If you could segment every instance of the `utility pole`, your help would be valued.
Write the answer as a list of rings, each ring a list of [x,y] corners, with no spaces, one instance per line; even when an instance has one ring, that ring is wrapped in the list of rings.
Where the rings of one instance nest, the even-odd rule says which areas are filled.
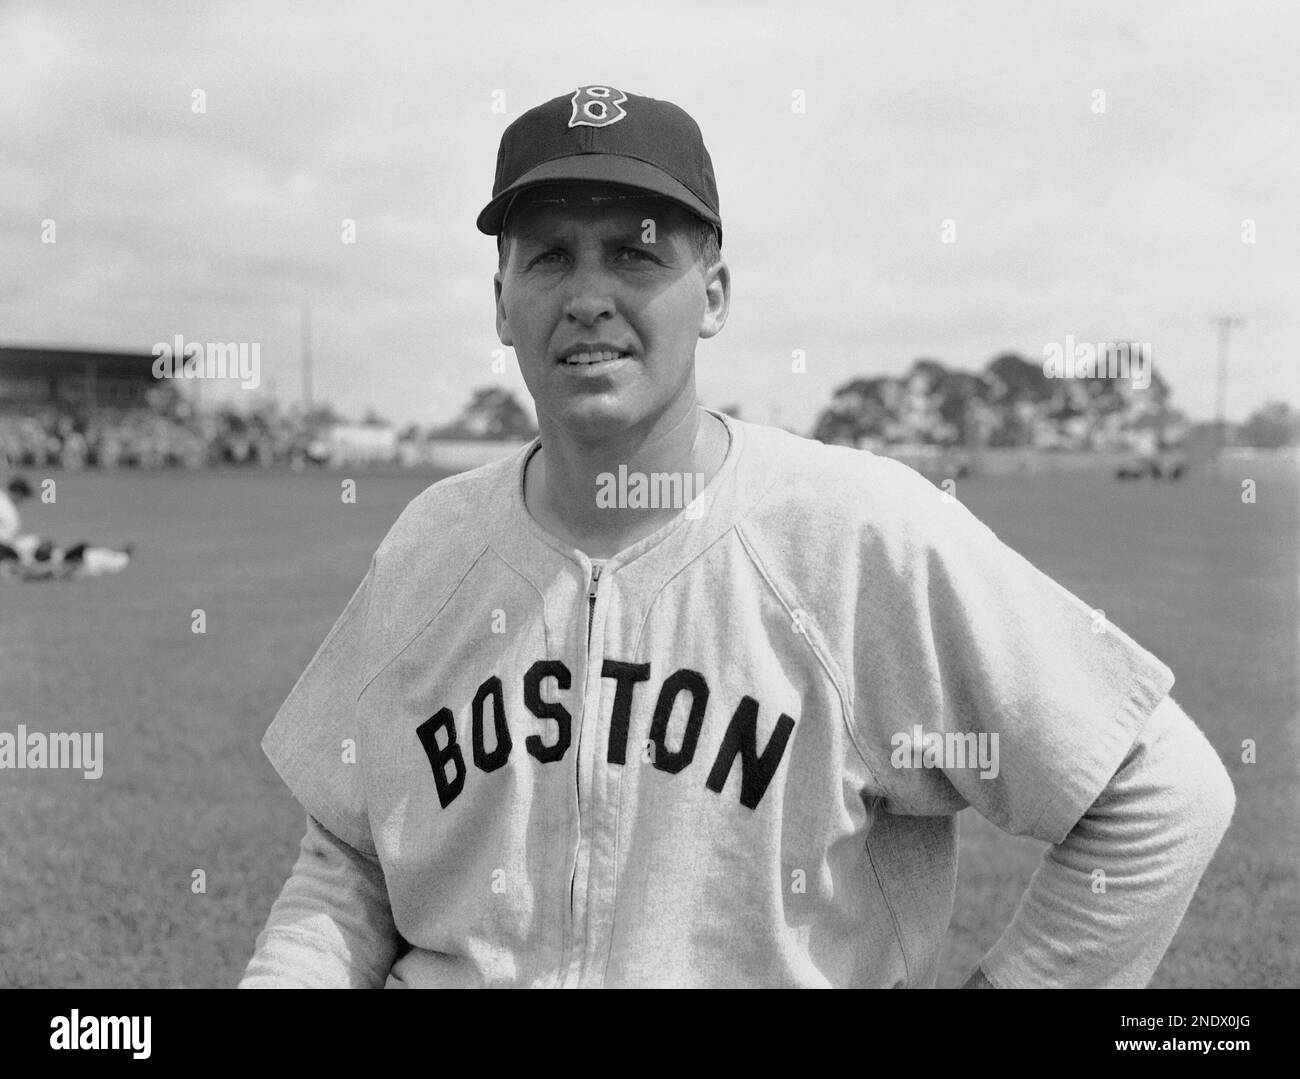
[[[1217,381],[1215,415],[1215,456],[1216,460],[1220,457],[1226,442],[1226,406],[1227,372],[1230,333],[1234,326],[1245,326],[1244,320],[1231,316],[1225,315],[1211,321],[1218,327],[1218,342]]]
[[[301,369],[303,406],[305,412],[310,412],[313,406],[312,391],[311,313],[309,303],[304,303],[302,307],[301,330]]]

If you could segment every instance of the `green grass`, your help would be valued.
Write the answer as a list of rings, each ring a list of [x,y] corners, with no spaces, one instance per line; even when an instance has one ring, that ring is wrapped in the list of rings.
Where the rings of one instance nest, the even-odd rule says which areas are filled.
[[[29,528],[61,538],[137,543],[136,563],[122,576],[84,582],[0,587],[0,729],[104,730],[106,771],[96,783],[60,772],[0,772],[0,986],[233,986],[296,853],[303,817],[259,750],[269,719],[352,592],[386,527],[431,477],[358,473],[358,504],[341,503],[339,475],[217,470],[196,474],[56,474],[58,502],[26,509]],[[1277,466],[1241,466],[1260,483],[1257,505],[1241,504],[1237,476],[1172,485],[1116,484],[1101,475],[964,481],[956,492],[1006,540],[1170,664],[1179,680],[1173,693],[1219,749],[1237,787],[1235,819],[1154,981],[1155,986],[1300,985],[1300,916],[1295,858],[1297,757],[1297,482]],[[1004,835],[969,811],[963,814],[958,900],[940,985],[957,985],[1007,923],[1044,845]],[[1240,764],[1240,742],[1250,736],[1259,744],[1259,764]],[[193,609],[206,611],[207,634],[191,633]],[[206,893],[190,888],[195,869],[206,873]]]

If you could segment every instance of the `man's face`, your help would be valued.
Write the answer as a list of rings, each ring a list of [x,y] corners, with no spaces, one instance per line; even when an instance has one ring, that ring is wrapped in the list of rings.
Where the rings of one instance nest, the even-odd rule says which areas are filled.
[[[543,425],[548,420],[583,442],[637,429],[651,431],[659,420],[670,422],[694,404],[694,342],[719,332],[726,320],[730,281],[725,264],[701,268],[691,248],[691,216],[668,201],[632,195],[625,189],[576,186],[522,197],[511,211],[509,249],[504,267],[495,277],[497,332],[503,344],[514,347]]]

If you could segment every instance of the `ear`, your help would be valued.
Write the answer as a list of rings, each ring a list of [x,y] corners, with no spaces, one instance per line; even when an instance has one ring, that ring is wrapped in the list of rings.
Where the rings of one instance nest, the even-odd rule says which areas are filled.
[[[502,274],[498,271],[493,277],[496,313],[496,327],[499,339],[502,344],[509,347],[514,345],[502,299]]]
[[[724,260],[720,259],[705,272],[706,307],[703,316],[699,335],[701,339],[706,339],[719,333],[725,325],[729,313],[730,293],[730,279],[729,268]]]

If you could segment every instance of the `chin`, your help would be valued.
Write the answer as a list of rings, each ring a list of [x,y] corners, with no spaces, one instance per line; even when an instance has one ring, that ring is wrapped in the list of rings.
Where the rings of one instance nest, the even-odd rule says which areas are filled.
[[[572,437],[580,441],[597,440],[622,434],[635,427],[647,418],[645,409],[606,395],[599,395],[580,400],[568,400],[560,402],[549,412],[553,421]]]

